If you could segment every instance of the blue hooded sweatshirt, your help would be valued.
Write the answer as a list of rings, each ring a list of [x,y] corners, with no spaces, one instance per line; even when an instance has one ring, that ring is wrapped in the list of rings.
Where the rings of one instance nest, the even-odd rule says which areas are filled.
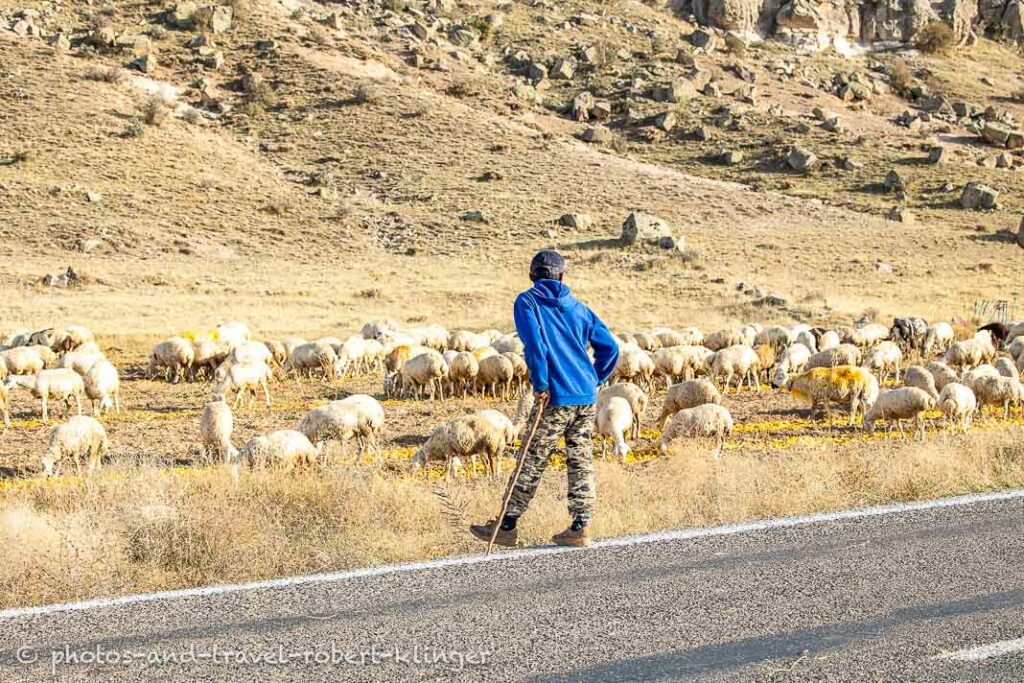
[[[514,306],[514,319],[517,331],[525,347],[525,357],[534,391],[550,391],[551,405],[560,406],[595,404],[598,386],[606,381],[614,369],[618,356],[618,345],[604,323],[588,308],[573,297],[568,286],[559,281],[542,279],[535,282],[533,287],[518,296]],[[588,345],[593,348],[595,358],[592,363],[587,353]]]

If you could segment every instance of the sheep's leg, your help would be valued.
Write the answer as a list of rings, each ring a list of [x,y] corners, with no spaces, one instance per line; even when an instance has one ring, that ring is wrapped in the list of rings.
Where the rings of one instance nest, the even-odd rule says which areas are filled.
[[[720,459],[721,452],[723,448],[724,444],[724,438],[721,434],[716,437],[716,447],[712,454],[713,459],[716,460]]]
[[[49,421],[48,414],[48,400],[45,394],[41,397],[42,411],[42,419],[44,423]]]
[[[263,390],[265,402],[267,406],[271,406],[271,400],[268,383],[266,379],[262,379],[260,383]]]
[[[77,415],[82,416],[82,409],[80,396],[76,392],[71,396],[74,400],[76,407]],[[69,407],[70,410],[70,404]]]
[[[925,424],[924,420],[923,413],[919,413],[916,417],[916,425],[920,441],[924,443],[925,437]]]
[[[907,439],[902,423],[902,419],[896,419],[896,423],[900,436],[903,441]]]
[[[855,424],[856,418],[860,404],[860,400],[857,396],[853,396],[851,400],[850,417],[850,424],[851,426]]]

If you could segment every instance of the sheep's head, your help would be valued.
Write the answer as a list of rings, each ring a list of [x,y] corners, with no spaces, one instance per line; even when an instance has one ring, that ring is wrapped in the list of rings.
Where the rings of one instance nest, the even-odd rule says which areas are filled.
[[[57,458],[51,451],[47,450],[41,458],[40,462],[42,470],[41,475],[46,478],[54,476],[54,468]]]

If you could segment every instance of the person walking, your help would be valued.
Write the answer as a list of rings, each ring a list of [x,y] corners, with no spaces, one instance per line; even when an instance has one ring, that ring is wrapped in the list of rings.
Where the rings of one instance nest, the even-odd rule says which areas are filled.
[[[588,530],[596,494],[594,479],[592,438],[595,425],[597,389],[612,373],[618,358],[618,344],[606,326],[594,312],[576,299],[564,282],[565,260],[557,251],[543,250],[532,258],[529,275],[534,286],[517,296],[514,306],[515,325],[522,343],[534,393],[534,411],[543,411],[503,518],[470,527],[471,534],[488,543],[497,524],[496,544],[515,547],[518,540],[517,522],[529,505],[559,439],[565,439],[568,483],[568,507],[572,522],[568,528],[552,537],[553,542],[560,545],[583,547],[591,545]],[[593,352],[593,361],[588,352],[588,346]]]

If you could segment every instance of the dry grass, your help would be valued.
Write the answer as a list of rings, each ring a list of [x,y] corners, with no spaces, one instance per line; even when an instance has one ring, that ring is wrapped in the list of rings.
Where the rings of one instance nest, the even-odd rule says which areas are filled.
[[[137,591],[201,585],[414,560],[478,550],[463,530],[468,523],[491,515],[502,484],[483,478],[443,483],[377,469],[338,470],[282,476],[272,473],[251,473],[234,490],[227,473],[217,469],[162,469],[121,463],[89,483],[71,481],[47,486],[27,485],[0,489],[0,544],[8,550],[0,570],[0,606],[26,605]],[[933,434],[928,444],[907,446],[887,441],[802,446],[770,453],[744,447],[713,462],[701,448],[684,448],[676,455],[626,467],[599,460],[597,470],[599,499],[594,531],[599,537],[691,525],[703,525],[1024,486],[1024,454],[1015,429],[1001,428],[963,438]],[[564,475],[554,469],[546,478],[521,528],[527,543],[541,543],[565,524]]]

